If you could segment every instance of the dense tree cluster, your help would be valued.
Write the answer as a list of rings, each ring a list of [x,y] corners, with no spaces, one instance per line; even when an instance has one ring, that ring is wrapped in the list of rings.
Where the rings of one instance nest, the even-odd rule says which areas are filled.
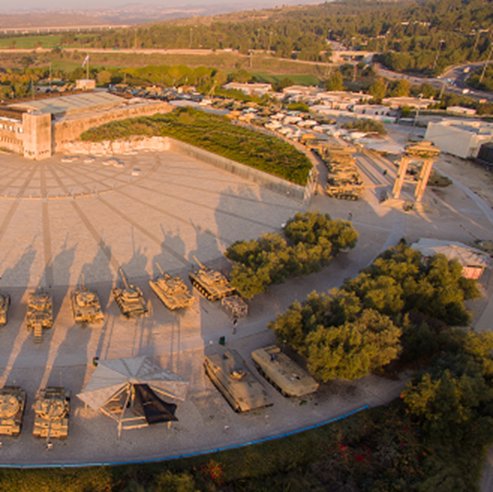
[[[407,362],[428,359],[441,350],[448,325],[466,325],[471,319],[463,301],[479,295],[475,282],[461,277],[461,265],[438,254],[427,261],[418,253],[405,245],[401,244],[385,252],[355,278],[346,281],[341,288],[332,290],[329,294],[312,292],[303,303],[295,302],[270,325],[282,342],[286,343],[307,359],[309,368],[313,374],[323,381],[339,378],[346,379],[356,379],[388,364],[397,358],[402,351],[402,360]]]
[[[231,245],[226,252],[226,256],[234,262],[231,278],[232,283],[241,295],[248,299],[265,291],[269,285],[282,282],[291,277],[307,274],[318,271],[342,250],[355,247],[357,239],[357,233],[348,221],[332,220],[327,214],[309,213],[297,213],[295,217],[288,221],[283,230],[283,234],[271,233],[261,236],[258,240],[238,241]]]
[[[387,66],[399,71],[414,71],[434,73],[449,65],[472,60],[486,59],[491,42],[486,30],[490,27],[493,21],[493,7],[491,2],[482,0],[435,0],[395,2],[385,2],[348,0],[344,2],[328,2],[320,5],[300,7],[293,9],[278,9],[223,16],[201,21],[175,21],[129,29],[112,31],[95,36],[68,34],[64,36],[63,44],[109,48],[187,48],[236,49],[243,53],[253,50],[269,51],[280,57],[310,60],[325,60],[331,55],[327,40],[340,42],[349,47],[384,53],[381,59]]]

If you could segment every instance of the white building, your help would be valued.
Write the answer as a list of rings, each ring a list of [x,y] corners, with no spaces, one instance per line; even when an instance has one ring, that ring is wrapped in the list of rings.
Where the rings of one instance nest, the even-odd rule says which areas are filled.
[[[397,109],[406,107],[410,108],[423,110],[428,108],[437,102],[432,99],[400,96],[398,97],[391,97],[382,99],[383,104],[388,106],[393,109]]]
[[[231,82],[222,86],[228,90],[235,90],[240,91],[245,94],[251,96],[258,96],[260,97],[270,92],[272,92],[272,88],[271,84],[261,83],[247,83]]]
[[[471,108],[468,108],[460,106],[451,106],[446,109],[447,113],[448,113],[465,116],[475,116],[476,114],[476,110]]]
[[[418,251],[425,257],[430,257],[438,254],[442,254],[449,260],[456,260],[462,265],[462,277],[472,279],[479,279],[482,275],[485,269],[489,267],[490,263],[488,255],[482,251],[459,242],[426,238],[421,238],[418,242],[411,245],[412,248]]]
[[[317,98],[321,105],[329,107],[331,109],[347,110],[360,103],[370,100],[372,96],[362,93],[358,93],[342,91],[327,91],[318,93]]]
[[[425,139],[434,143],[441,151],[463,158],[476,158],[482,144],[490,142],[493,142],[493,124],[479,121],[455,120],[445,120],[437,123],[429,122],[425,136]]]

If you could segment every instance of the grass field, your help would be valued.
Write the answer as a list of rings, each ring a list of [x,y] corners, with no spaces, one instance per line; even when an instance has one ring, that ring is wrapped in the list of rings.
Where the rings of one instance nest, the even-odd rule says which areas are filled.
[[[25,49],[34,49],[38,47],[52,49],[61,45],[62,35],[28,35],[26,36],[4,37],[0,37],[0,49],[12,48]]]
[[[167,114],[112,122],[87,131],[80,137],[84,140],[91,141],[116,140],[134,135],[153,136],[169,136],[204,149],[233,160],[300,185],[305,185],[312,166],[308,158],[294,147],[281,139],[243,127],[232,124],[227,118],[191,109],[180,109]]]

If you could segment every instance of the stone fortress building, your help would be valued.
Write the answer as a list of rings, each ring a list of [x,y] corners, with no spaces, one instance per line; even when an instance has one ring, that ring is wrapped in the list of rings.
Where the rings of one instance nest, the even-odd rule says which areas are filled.
[[[172,107],[166,103],[135,98],[127,99],[105,92],[94,91],[64,96],[59,96],[20,102],[0,107],[0,148],[22,155],[26,158],[33,160],[41,160],[49,157],[55,153],[64,151],[66,145],[79,137],[85,131],[93,127],[112,121],[170,111]]]

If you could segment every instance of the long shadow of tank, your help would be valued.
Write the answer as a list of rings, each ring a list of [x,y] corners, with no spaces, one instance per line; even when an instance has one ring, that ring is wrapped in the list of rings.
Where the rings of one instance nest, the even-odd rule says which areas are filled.
[[[3,366],[1,381],[5,382],[9,377],[16,355],[20,351],[15,348],[21,341],[25,333],[22,332],[24,322],[25,310],[24,298],[29,282],[31,268],[37,255],[31,244],[24,251],[16,263],[16,264],[4,270],[1,280],[1,292],[5,295],[10,295],[11,301],[10,308],[8,314],[8,324],[0,330],[0,342],[2,347],[2,351],[6,360]],[[23,287],[16,287],[15,285],[20,283]]]
[[[111,267],[111,247],[107,245],[101,240],[98,245],[98,250],[92,261],[84,264],[82,268],[78,281],[79,285],[85,285],[86,288],[97,293],[105,316],[104,322],[102,326],[89,327],[89,326],[82,328],[89,333],[98,330],[99,334],[98,339],[94,346],[94,354],[88,354],[88,359],[92,359],[92,357],[100,357],[102,354],[102,349],[108,330],[110,330],[114,323],[110,323],[108,317],[108,306],[111,302],[112,278],[114,273]]]
[[[33,333],[28,333],[13,361],[11,372],[15,375],[19,365],[19,369],[24,366],[24,371],[28,370],[29,381],[26,381],[26,386],[32,388],[37,388],[45,382],[50,361],[50,356],[56,348],[58,341],[69,328],[57,322],[62,304],[66,294],[70,277],[70,269],[74,259],[76,247],[62,250],[45,269],[38,285],[32,292],[39,292],[43,291],[47,292],[53,296],[53,328],[43,330],[43,341],[38,345],[34,341]],[[53,273],[58,265],[59,269],[57,272],[61,272],[56,277],[56,281],[60,283],[59,287],[52,289],[47,288],[46,282],[47,276],[47,268],[52,268]],[[36,371],[25,368],[26,361],[29,361],[31,367],[36,367]]]

